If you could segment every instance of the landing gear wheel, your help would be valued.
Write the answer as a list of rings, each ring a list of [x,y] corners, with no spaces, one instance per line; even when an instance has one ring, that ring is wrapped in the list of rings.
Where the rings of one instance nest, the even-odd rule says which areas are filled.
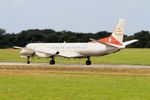
[[[50,64],[53,65],[55,65],[55,60],[50,60]]]
[[[30,57],[28,55],[27,60],[27,64],[30,64]]]
[[[55,60],[54,56],[51,56],[51,59],[49,63],[51,65],[55,65],[55,61],[54,58]]]
[[[86,65],[91,65],[91,63],[90,56],[88,56],[86,61]]]
[[[91,61],[89,60],[87,60],[86,63],[86,65],[91,65]]]
[[[30,61],[27,61],[27,64],[30,64]]]

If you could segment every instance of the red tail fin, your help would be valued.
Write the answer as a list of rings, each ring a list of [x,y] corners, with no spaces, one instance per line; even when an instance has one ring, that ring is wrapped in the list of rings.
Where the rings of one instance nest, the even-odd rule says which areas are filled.
[[[102,39],[97,40],[101,42],[117,45],[120,46],[124,45],[123,44],[123,40],[124,30],[125,20],[124,19],[120,19],[117,25],[112,33],[113,34],[109,37],[104,38]]]
[[[101,42],[113,44],[121,46],[123,44],[118,41],[112,36],[109,36],[111,37],[107,37],[102,39],[97,40]]]

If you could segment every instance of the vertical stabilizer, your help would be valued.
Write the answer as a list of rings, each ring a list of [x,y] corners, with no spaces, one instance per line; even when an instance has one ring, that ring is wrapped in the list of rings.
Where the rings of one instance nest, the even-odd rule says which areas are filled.
[[[120,19],[119,22],[115,28],[112,34],[112,37],[116,39],[116,40],[122,44],[123,42],[124,29],[125,23],[125,19]]]
[[[107,43],[121,46],[122,44],[123,46],[123,39],[124,33],[125,19],[120,19],[112,34],[111,36],[98,40],[105,43]]]

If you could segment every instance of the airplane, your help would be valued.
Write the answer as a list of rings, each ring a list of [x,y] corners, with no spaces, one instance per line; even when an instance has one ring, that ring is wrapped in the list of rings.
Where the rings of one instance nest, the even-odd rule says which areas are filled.
[[[90,38],[91,41],[86,43],[49,43],[30,43],[23,47],[13,46],[15,47],[13,48],[22,49],[20,53],[21,55],[21,57],[23,57],[27,58],[27,64],[30,64],[30,57],[35,56],[43,58],[51,58],[49,62],[49,64],[54,65],[55,63],[55,57],[58,56],[68,58],[87,58],[85,65],[90,65],[92,64],[91,59],[90,61],[91,56],[102,56],[107,55],[113,53],[115,53],[125,48],[126,46],[135,42],[139,40],[134,39],[126,42],[123,42],[124,31],[125,19],[120,19],[117,25],[111,35],[112,36],[107,37],[97,40]]]

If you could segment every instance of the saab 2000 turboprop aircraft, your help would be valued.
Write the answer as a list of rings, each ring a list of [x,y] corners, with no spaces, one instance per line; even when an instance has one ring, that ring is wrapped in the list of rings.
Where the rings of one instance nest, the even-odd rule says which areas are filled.
[[[23,48],[15,46],[14,48],[20,48],[22,49],[21,53],[20,51],[21,57],[26,57],[27,59],[27,64],[30,64],[29,58],[33,56],[48,58],[52,58],[51,59],[49,63],[52,65],[56,64],[55,63],[55,57],[57,56],[69,58],[87,58],[86,63],[86,65],[91,65],[91,62],[90,57],[93,56],[102,56],[117,52],[124,48],[128,45],[137,41],[138,40],[132,40],[125,42],[123,42],[123,38],[124,28],[125,21],[124,19],[120,19],[119,22],[115,28],[111,36],[101,39],[97,40],[93,39],[90,39],[91,41],[87,43],[32,43],[28,44]]]

